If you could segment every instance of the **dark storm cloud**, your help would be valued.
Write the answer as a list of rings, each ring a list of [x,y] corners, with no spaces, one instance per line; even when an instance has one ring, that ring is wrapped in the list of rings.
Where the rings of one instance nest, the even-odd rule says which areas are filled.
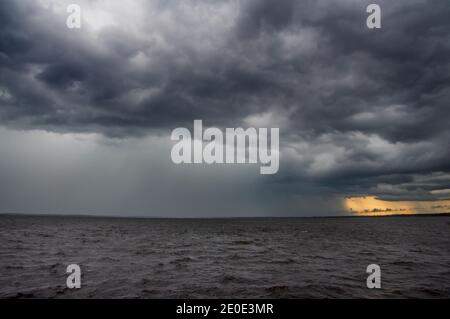
[[[386,199],[436,199],[432,191],[450,187],[447,179],[437,181],[434,177],[446,175],[449,171],[450,61],[450,5],[448,0],[378,1],[382,8],[382,30],[368,30],[365,25],[367,1],[342,0],[338,1],[262,1],[138,1],[140,14],[132,21],[112,23],[99,28],[86,22],[81,30],[70,30],[65,27],[66,14],[64,10],[58,12],[38,1],[5,1],[0,2],[0,124],[13,128],[40,129],[61,132],[96,132],[115,137],[165,133],[179,125],[188,126],[197,118],[212,126],[266,125],[280,127],[282,153],[281,172],[266,183],[283,193],[374,194]],[[430,177],[427,183],[417,180]]]

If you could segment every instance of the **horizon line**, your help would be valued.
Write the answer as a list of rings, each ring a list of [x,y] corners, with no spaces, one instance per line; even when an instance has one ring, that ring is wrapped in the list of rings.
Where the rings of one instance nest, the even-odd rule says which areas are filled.
[[[238,219],[300,219],[323,218],[371,218],[394,217],[450,217],[450,212],[445,212],[443,213],[430,213],[408,214],[375,215],[334,215],[312,216],[238,216],[228,217],[224,216],[212,217],[174,217],[152,216],[141,216],[131,215],[133,216],[107,215],[81,214],[63,214],[41,213],[32,214],[28,213],[0,213],[0,217],[45,217],[90,218],[126,219],[153,219],[188,220],[203,220]]]

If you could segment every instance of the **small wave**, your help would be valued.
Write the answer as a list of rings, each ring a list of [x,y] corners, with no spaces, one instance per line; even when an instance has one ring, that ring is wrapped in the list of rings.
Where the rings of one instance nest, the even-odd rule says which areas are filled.
[[[254,243],[254,241],[248,240],[236,240],[231,242],[231,245],[250,245]]]
[[[269,263],[276,264],[290,264],[298,262],[294,259],[292,258],[288,258],[286,259],[279,259],[270,261]]]
[[[10,298],[13,299],[28,299],[33,298],[35,297],[33,293],[24,293],[20,292]]]
[[[195,259],[191,257],[188,256],[184,257],[183,257],[175,259],[169,262],[172,264],[177,264],[188,263],[194,261]]]
[[[416,263],[409,261],[394,261],[389,264],[395,265],[407,267],[411,267],[416,265]]]
[[[266,291],[270,293],[274,294],[287,293],[285,292],[289,291],[289,286],[285,285],[273,285],[275,286],[270,286],[265,288]]]
[[[24,267],[23,266],[11,265],[7,265],[6,264],[5,269],[9,269],[8,270],[10,269],[13,270],[24,269]]]

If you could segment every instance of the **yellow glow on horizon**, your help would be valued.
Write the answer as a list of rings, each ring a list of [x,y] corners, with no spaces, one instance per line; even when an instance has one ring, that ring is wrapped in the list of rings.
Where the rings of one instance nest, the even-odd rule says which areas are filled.
[[[406,214],[441,213],[450,212],[450,200],[422,201],[386,201],[378,199],[374,196],[366,196],[362,197],[345,197],[344,204],[347,210],[352,214],[358,216],[381,216]]]

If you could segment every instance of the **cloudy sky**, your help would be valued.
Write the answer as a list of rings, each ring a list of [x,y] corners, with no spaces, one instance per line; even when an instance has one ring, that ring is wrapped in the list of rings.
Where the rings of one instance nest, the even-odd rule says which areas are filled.
[[[123,1],[101,0],[1,0],[0,5],[0,213],[49,213],[184,217],[251,216],[310,216],[348,214],[376,214],[450,211],[450,52],[450,2],[446,0],[335,0],[177,0],[137,0]],[[191,127],[194,119],[202,119],[206,127],[280,127],[280,171],[275,175],[259,175],[259,165],[174,165],[170,158],[170,132],[177,127]],[[382,29],[371,30],[366,27],[366,6],[374,1],[382,8]],[[71,2],[82,6],[82,29],[66,28],[67,7]]]

